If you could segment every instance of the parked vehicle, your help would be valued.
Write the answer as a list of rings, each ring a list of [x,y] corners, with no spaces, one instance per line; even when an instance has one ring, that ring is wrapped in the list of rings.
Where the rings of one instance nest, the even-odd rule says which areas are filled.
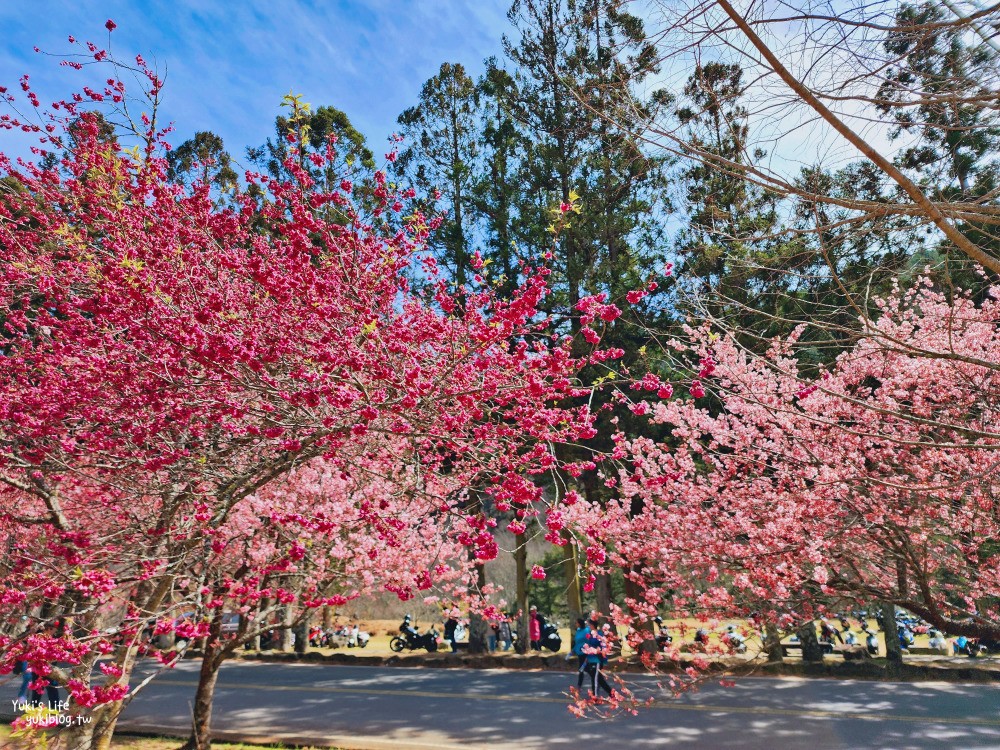
[[[915,635],[906,625],[900,624],[897,628],[897,635],[901,650],[907,650],[913,646],[915,642]]]
[[[318,626],[314,626],[310,628],[308,636],[309,645],[316,648],[329,646],[329,642],[328,633],[322,628]]]
[[[347,643],[347,648],[365,648],[368,644],[370,637],[368,632],[360,630],[359,625],[355,625],[351,628]]]
[[[423,648],[430,652],[434,652],[438,650],[439,632],[433,627],[425,633],[420,633],[418,628],[413,626],[410,615],[406,615],[400,626],[400,635],[393,638],[390,642],[390,649],[394,652],[399,653],[405,649],[414,650]]]
[[[660,651],[666,650],[672,642],[672,637],[664,625],[661,616],[656,616],[653,621],[655,626],[655,639],[657,646]]]
[[[340,648],[347,647],[351,636],[351,629],[345,625],[341,625],[327,630],[325,634],[325,641],[323,645],[332,648]]]
[[[991,654],[996,654],[1000,653],[1000,641],[993,639],[981,638],[978,640],[979,654],[985,656]]]
[[[155,648],[162,651],[177,650],[183,650],[188,647],[190,639],[185,633],[195,621],[196,612],[187,612],[176,617],[165,632],[158,632],[156,619],[149,619],[142,638]]]
[[[745,653],[747,650],[747,645],[745,639],[736,629],[735,625],[729,625],[722,637],[722,642],[732,648],[735,653]]]
[[[996,653],[1000,652],[1000,642],[992,639],[982,639],[968,638],[964,636],[958,636],[953,643],[953,651],[954,655],[965,655],[970,657],[987,656],[991,653]]]
[[[558,627],[552,623],[545,623],[541,629],[541,638],[540,642],[542,647],[553,652],[558,652],[561,647],[561,638],[558,632]]]

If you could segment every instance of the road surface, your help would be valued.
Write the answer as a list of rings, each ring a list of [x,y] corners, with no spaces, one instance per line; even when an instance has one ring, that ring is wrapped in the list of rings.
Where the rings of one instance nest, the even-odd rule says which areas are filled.
[[[395,668],[244,662],[224,665],[217,688],[213,726],[219,737],[264,741],[325,743],[347,748],[407,750],[453,749],[534,750],[565,748],[679,748],[689,750],[724,748],[778,750],[783,748],[846,749],[1000,748],[1000,690],[997,686],[947,683],[887,683],[817,679],[745,678],[729,689],[713,682],[676,700],[663,696],[655,706],[632,716],[606,720],[574,718],[567,710],[566,692],[574,673],[491,670]],[[198,663],[191,660],[154,680],[127,708],[120,727],[186,734]],[[651,689],[651,679],[632,677]]]

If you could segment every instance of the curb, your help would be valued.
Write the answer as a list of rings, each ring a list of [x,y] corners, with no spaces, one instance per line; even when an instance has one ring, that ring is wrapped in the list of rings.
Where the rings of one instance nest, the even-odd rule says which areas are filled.
[[[797,677],[900,681],[940,681],[981,683],[1000,682],[1000,662],[979,666],[960,667],[948,662],[892,665],[882,659],[849,662],[831,661],[816,663],[789,661],[773,663],[735,659],[730,661],[718,660],[710,662],[704,672],[709,675]],[[577,663],[565,660],[565,654],[529,655],[410,654],[403,656],[368,656],[340,653],[326,655],[314,652],[303,654],[279,653],[241,654],[230,661],[243,661],[385,667],[448,669],[499,669],[532,671],[575,672]],[[611,659],[609,671],[627,674],[651,674],[638,659]],[[661,662],[657,673],[680,673],[690,666],[690,660]],[[200,654],[192,653],[186,658],[198,658]]]

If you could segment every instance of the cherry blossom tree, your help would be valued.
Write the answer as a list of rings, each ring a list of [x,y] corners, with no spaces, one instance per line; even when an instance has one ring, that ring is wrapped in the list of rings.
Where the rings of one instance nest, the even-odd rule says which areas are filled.
[[[288,612],[280,626],[292,626],[305,621],[321,606],[339,606],[363,596],[390,591],[404,600],[442,590],[453,596],[455,586],[463,588],[469,571],[462,569],[468,555],[457,537],[464,524],[449,509],[448,498],[462,489],[455,474],[446,476],[430,469],[408,451],[404,440],[372,436],[365,442],[364,461],[315,460],[296,469],[247,499],[216,538],[218,551],[198,561],[190,582],[204,594],[201,607],[208,630],[202,657],[200,678],[194,701],[190,748],[209,748],[212,699],[219,666],[246,642],[272,629],[275,617]],[[241,617],[235,634],[222,634],[223,613],[236,612]]]
[[[506,301],[489,294],[478,258],[476,286],[449,291],[422,248],[436,220],[404,211],[407,196],[394,195],[381,172],[374,176],[375,215],[365,221],[352,207],[352,184],[318,185],[297,164],[294,132],[289,134],[288,182],[247,173],[248,188],[218,207],[210,183],[172,184],[154,116],[142,119],[136,148],[102,136],[102,119],[87,108],[107,105],[125,112],[128,102],[117,66],[105,86],[54,104],[40,125],[15,114],[22,99],[41,107],[25,76],[22,97],[2,92],[15,115],[3,115],[0,126],[37,133],[39,158],[62,150],[62,157],[16,162],[0,154],[0,269],[0,477],[5,558],[0,569],[0,605],[5,623],[0,641],[0,672],[25,659],[43,679],[57,660],[71,665],[58,674],[70,691],[72,713],[95,719],[69,731],[73,747],[107,747],[141,649],[138,636],[151,618],[162,623],[170,612],[239,598],[233,591],[186,585],[218,555],[232,556],[239,522],[269,484],[314,461],[327,461],[348,476],[366,463],[364,446],[372,439],[403,441],[415,478],[437,471],[491,492],[499,506],[530,516],[541,497],[528,478],[557,464],[551,445],[594,435],[588,408],[559,406],[581,395],[569,339],[547,336],[537,308],[547,292],[545,267],[524,262],[519,286]],[[488,519],[458,496],[440,500],[440,511],[463,515],[457,540],[479,562],[497,554]],[[322,533],[315,519],[289,513],[267,516],[275,551],[292,557],[287,538]],[[147,99],[156,101],[163,83],[139,57],[132,68],[148,81]],[[327,560],[302,593],[322,600]],[[406,280],[415,267],[428,279],[427,292],[414,292]],[[56,636],[38,633],[38,627],[57,618],[66,626]],[[333,164],[337,145],[331,138],[324,153],[309,157]],[[107,51],[89,44],[95,63],[108,60]],[[187,636],[212,636],[200,623]],[[396,581],[402,592],[419,584]]]
[[[796,336],[774,342],[765,358],[742,349],[736,337],[704,327],[689,329],[690,339],[671,342],[675,362],[697,375],[687,397],[647,404],[653,423],[670,430],[665,441],[620,439],[616,456],[624,462],[618,502],[602,513],[578,510],[577,524],[618,563],[631,565],[633,582],[641,589],[621,618],[638,627],[662,611],[713,618],[755,615],[762,622],[787,624],[808,621],[828,608],[883,602],[910,610],[945,632],[992,638],[1000,636],[997,565],[996,463],[998,446],[998,288],[980,303],[961,291],[936,289],[928,281],[875,302],[876,315],[861,318],[858,339],[828,369],[817,371],[796,357]]]

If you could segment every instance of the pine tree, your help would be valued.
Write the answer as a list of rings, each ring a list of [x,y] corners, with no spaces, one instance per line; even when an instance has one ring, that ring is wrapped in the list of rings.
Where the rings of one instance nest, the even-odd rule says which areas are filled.
[[[695,293],[715,292],[721,299],[747,306],[756,291],[766,294],[769,290],[751,282],[765,275],[768,267],[767,238],[777,226],[776,199],[754,184],[745,174],[752,157],[763,158],[764,153],[749,154],[748,139],[749,132],[748,113],[739,100],[744,83],[741,66],[711,62],[696,67],[683,89],[683,99],[676,111],[677,120],[689,133],[687,141],[700,158],[691,161],[681,173],[688,222],[678,241],[681,274]]]
[[[500,294],[508,294],[517,284],[518,229],[521,205],[523,201],[521,177],[528,146],[522,127],[514,117],[510,103],[517,98],[516,81],[495,59],[489,59],[486,71],[478,83],[477,94],[481,116],[480,159],[472,190],[474,208],[483,245],[482,256],[494,265],[489,275]]]
[[[564,313],[573,309],[583,296],[604,291],[617,298],[636,286],[663,261],[662,222],[665,207],[665,161],[643,151],[633,132],[617,127],[606,114],[626,108],[636,120],[652,117],[670,99],[660,90],[643,99],[633,93],[656,69],[651,47],[645,42],[642,21],[618,9],[619,4],[605,0],[566,2],[562,0],[525,0],[513,3],[509,15],[520,33],[520,40],[504,39],[507,55],[516,65],[517,90],[510,104],[512,114],[521,124],[532,145],[525,158],[524,191],[520,213],[521,235],[527,247],[540,252],[552,242],[547,230],[553,207],[579,200],[582,210],[561,233],[556,260],[554,310]]]
[[[666,201],[666,162],[643,151],[633,131],[614,125],[611,111],[627,110],[634,124],[651,117],[669,102],[669,96],[659,91],[644,99],[633,93],[656,69],[651,47],[645,43],[642,22],[606,0],[525,0],[513,3],[509,15],[521,37],[504,40],[505,51],[515,66],[516,88],[511,87],[508,108],[525,133],[527,143],[522,169],[523,188],[518,209],[518,232],[523,249],[540,254],[552,245],[552,212],[561,204],[580,207],[561,227],[553,265],[553,291],[549,304],[557,328],[573,334],[576,354],[583,354],[587,347],[575,309],[585,296],[604,293],[630,309],[628,321],[624,317],[605,327],[603,342],[629,352],[617,373],[633,376],[645,366],[640,360],[647,318],[663,314],[662,306],[648,300],[639,308],[624,304],[627,291],[643,288],[663,265],[665,245],[661,237]],[[582,604],[575,545],[570,545],[565,565],[569,617],[579,617]],[[583,480],[563,478],[595,503],[603,500],[608,491],[592,476]],[[631,414],[619,406],[602,412],[602,421],[617,417],[627,432]],[[598,609],[609,609],[610,588],[603,579],[598,587]],[[607,369],[588,368],[581,374],[588,382],[609,374]],[[565,459],[583,458],[588,447],[563,450]],[[603,406],[599,397],[593,408]]]
[[[185,141],[168,153],[169,179],[189,182],[197,179],[204,183],[216,185],[223,191],[229,191],[237,186],[238,178],[232,164],[232,158],[225,148],[223,138],[210,131],[198,131],[192,138]]]
[[[903,4],[896,15],[896,28],[888,34],[883,46],[896,62],[888,71],[878,95],[880,112],[897,126],[891,136],[905,144],[895,163],[913,176],[936,202],[996,207],[1000,178],[1000,117],[997,113],[996,97],[998,53],[991,47],[950,22],[955,18],[938,3],[926,2],[916,5]],[[972,264],[948,242],[941,242],[922,258],[914,272],[919,273],[928,260],[948,260],[952,282],[977,290],[983,287],[981,278],[972,269]],[[994,225],[976,218],[958,220],[958,227],[976,246],[995,256],[1000,250],[1000,239]]]
[[[475,83],[461,64],[443,63],[438,73],[423,85],[417,105],[406,110],[398,118],[405,146],[397,162],[398,168],[426,195],[439,191],[444,199],[445,220],[431,239],[431,244],[452,274],[456,284],[460,287],[465,285],[470,275],[471,247],[473,233],[471,211],[480,125]]]
[[[343,178],[361,182],[375,169],[374,155],[368,147],[364,136],[355,129],[346,113],[332,106],[321,106],[315,110],[298,95],[287,94],[281,105],[288,110],[288,115],[279,115],[275,120],[275,138],[267,140],[263,146],[247,148],[248,158],[276,179],[287,179],[291,176],[285,165],[293,146],[298,151],[296,165],[326,190],[333,189]],[[322,159],[319,167],[310,159],[310,154],[323,154],[331,144],[336,156],[333,160]]]

